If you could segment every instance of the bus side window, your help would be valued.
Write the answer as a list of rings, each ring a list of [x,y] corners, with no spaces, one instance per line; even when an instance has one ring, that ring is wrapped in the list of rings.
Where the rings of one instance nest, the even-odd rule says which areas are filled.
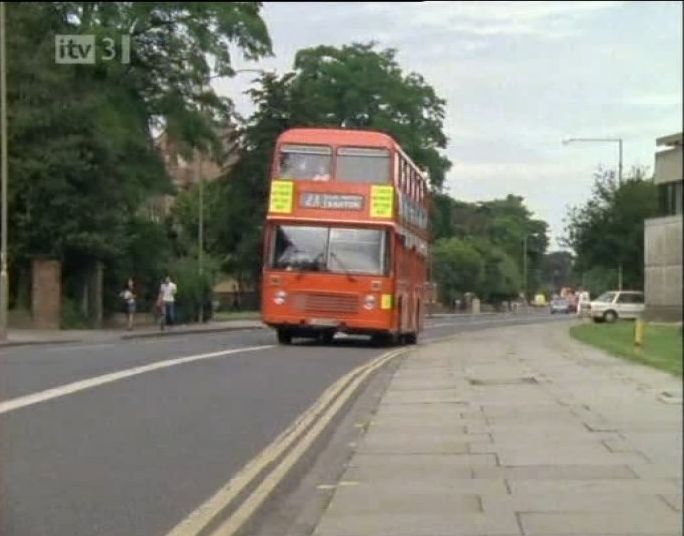
[[[413,169],[411,169],[411,172],[409,177],[408,194],[410,199],[413,199],[414,190],[415,182],[415,173]]]
[[[392,236],[391,231],[385,231],[384,242],[384,275],[389,275],[392,271],[392,267],[391,262],[393,257],[392,254],[392,242],[391,238]]]

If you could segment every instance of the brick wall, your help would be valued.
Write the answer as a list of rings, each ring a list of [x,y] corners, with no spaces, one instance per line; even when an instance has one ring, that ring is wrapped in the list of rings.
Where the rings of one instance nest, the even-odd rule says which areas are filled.
[[[53,260],[37,259],[33,261],[32,274],[32,309],[33,327],[37,329],[59,329],[61,313],[61,262]]]

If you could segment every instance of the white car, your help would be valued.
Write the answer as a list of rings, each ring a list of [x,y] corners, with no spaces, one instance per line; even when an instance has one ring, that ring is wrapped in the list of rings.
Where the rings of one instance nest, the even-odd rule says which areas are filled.
[[[594,322],[615,322],[618,318],[629,319],[635,319],[641,316],[644,310],[644,297],[643,292],[635,291],[611,291],[603,294],[590,303],[590,314]]]

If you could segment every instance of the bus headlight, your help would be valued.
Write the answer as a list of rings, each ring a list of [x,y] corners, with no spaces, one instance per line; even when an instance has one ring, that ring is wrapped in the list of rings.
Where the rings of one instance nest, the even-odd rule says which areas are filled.
[[[279,290],[281,291],[276,292],[273,299],[274,303],[278,305],[282,305],[284,304],[287,297],[287,293],[285,291]]]
[[[367,295],[364,300],[364,308],[367,310],[371,310],[375,308],[376,304],[376,300],[375,296],[371,295]]]

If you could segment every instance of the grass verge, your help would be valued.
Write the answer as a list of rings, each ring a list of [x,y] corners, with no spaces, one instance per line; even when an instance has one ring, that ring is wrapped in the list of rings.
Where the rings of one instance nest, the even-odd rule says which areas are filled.
[[[678,326],[649,325],[645,323],[642,349],[638,350],[634,348],[634,322],[620,321],[613,324],[585,324],[574,326],[570,329],[571,336],[578,340],[606,351],[614,355],[651,366],[678,376],[682,377],[682,332]]]

